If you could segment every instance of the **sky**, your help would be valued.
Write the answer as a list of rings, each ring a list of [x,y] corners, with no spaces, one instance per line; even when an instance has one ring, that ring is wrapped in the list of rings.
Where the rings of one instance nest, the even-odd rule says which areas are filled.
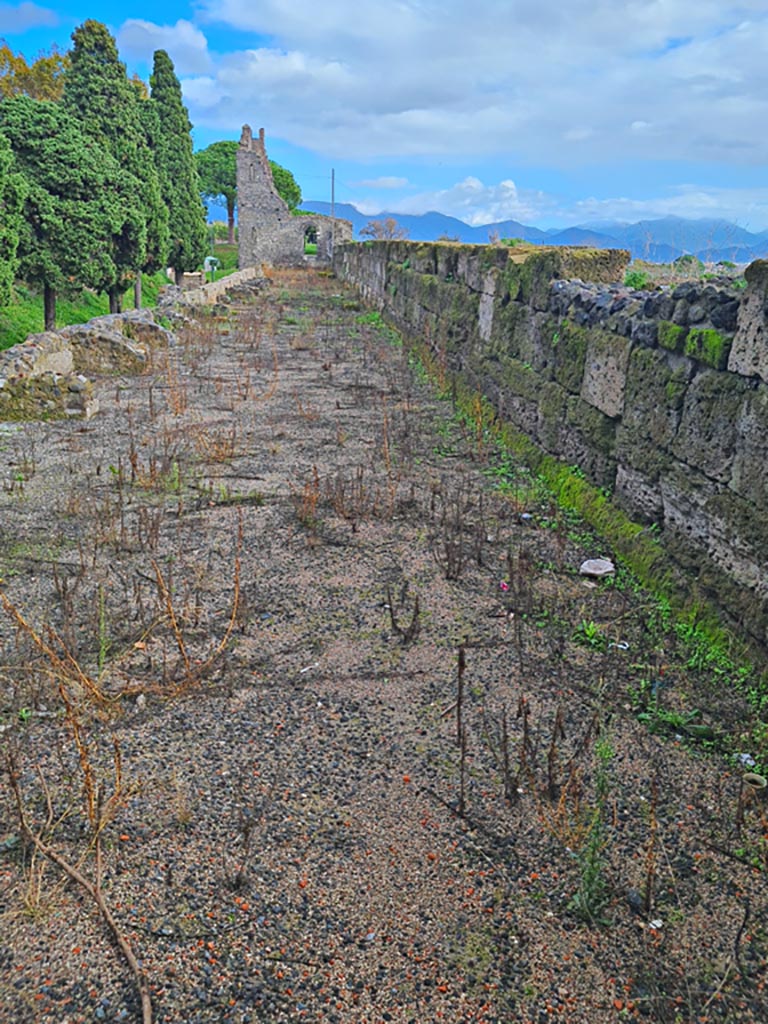
[[[306,200],[330,200],[333,170],[336,202],[352,203],[365,214],[443,212],[476,226],[508,219],[545,228],[672,216],[725,218],[753,232],[768,229],[768,0],[371,0],[133,0],[128,6],[120,0],[0,0],[0,37],[29,60],[53,45],[68,50],[73,29],[90,17],[108,25],[129,72],[148,78],[154,49],[166,49],[174,63],[192,122],[196,150],[220,139],[238,139],[243,124],[265,129],[268,155],[293,172]]]

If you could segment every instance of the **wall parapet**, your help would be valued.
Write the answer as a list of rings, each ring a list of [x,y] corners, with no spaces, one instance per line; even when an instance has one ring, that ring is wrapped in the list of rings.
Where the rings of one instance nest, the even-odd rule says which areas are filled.
[[[591,482],[611,492],[615,503],[636,521],[654,525],[671,558],[697,579],[698,586],[761,645],[768,646],[768,264],[760,260],[748,267],[744,292],[716,283],[690,282],[656,291],[637,291],[622,285],[628,254],[621,251],[490,247],[383,241],[340,246],[333,263],[339,276],[355,284],[363,296],[405,334],[427,341],[441,362],[487,396],[502,417],[531,438],[544,451],[580,468]]]

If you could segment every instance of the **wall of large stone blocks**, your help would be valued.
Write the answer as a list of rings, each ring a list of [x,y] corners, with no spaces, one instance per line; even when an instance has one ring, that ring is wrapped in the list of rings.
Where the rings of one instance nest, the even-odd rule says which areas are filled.
[[[738,291],[726,282],[690,282],[656,291],[635,291],[622,285],[627,252],[571,249],[519,249],[385,241],[342,246],[336,253],[335,272],[356,285],[364,297],[406,335],[427,339],[446,365],[487,396],[503,416],[548,452],[579,468],[635,520],[655,525],[670,556],[758,642],[768,646],[768,261],[757,261],[746,270],[747,289]]]

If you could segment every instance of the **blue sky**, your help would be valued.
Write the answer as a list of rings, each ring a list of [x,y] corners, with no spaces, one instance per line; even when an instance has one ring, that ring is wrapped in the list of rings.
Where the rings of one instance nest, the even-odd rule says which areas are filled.
[[[753,231],[768,227],[768,0],[427,0],[167,0],[163,3],[74,0],[0,0],[0,38],[29,59],[53,44],[69,49],[71,31],[89,17],[109,25],[130,72],[147,77],[154,49],[166,49],[174,61],[193,123],[196,149],[219,139],[238,139],[243,123],[265,128],[269,155],[293,171],[306,199],[329,199],[331,168],[335,169],[337,202],[352,202],[370,216],[382,210],[415,213],[438,210],[477,225],[510,218],[544,227],[663,216],[723,217]]]

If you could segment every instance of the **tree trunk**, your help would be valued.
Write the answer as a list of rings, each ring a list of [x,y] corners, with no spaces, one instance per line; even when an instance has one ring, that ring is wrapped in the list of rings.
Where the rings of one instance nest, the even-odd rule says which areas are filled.
[[[109,292],[109,308],[111,314],[119,314],[122,310],[122,294],[119,292]]]
[[[235,242],[235,228],[234,213],[235,205],[234,201],[230,202],[228,201],[227,205],[228,225],[228,243],[232,246]]]
[[[181,287],[183,282],[184,271],[178,268],[174,268],[175,282],[177,286]]]
[[[137,275],[134,285],[134,303],[135,309],[140,309],[142,306],[142,277],[140,271]]]
[[[44,286],[44,330],[49,331],[55,331],[56,300],[56,291],[46,283]]]

